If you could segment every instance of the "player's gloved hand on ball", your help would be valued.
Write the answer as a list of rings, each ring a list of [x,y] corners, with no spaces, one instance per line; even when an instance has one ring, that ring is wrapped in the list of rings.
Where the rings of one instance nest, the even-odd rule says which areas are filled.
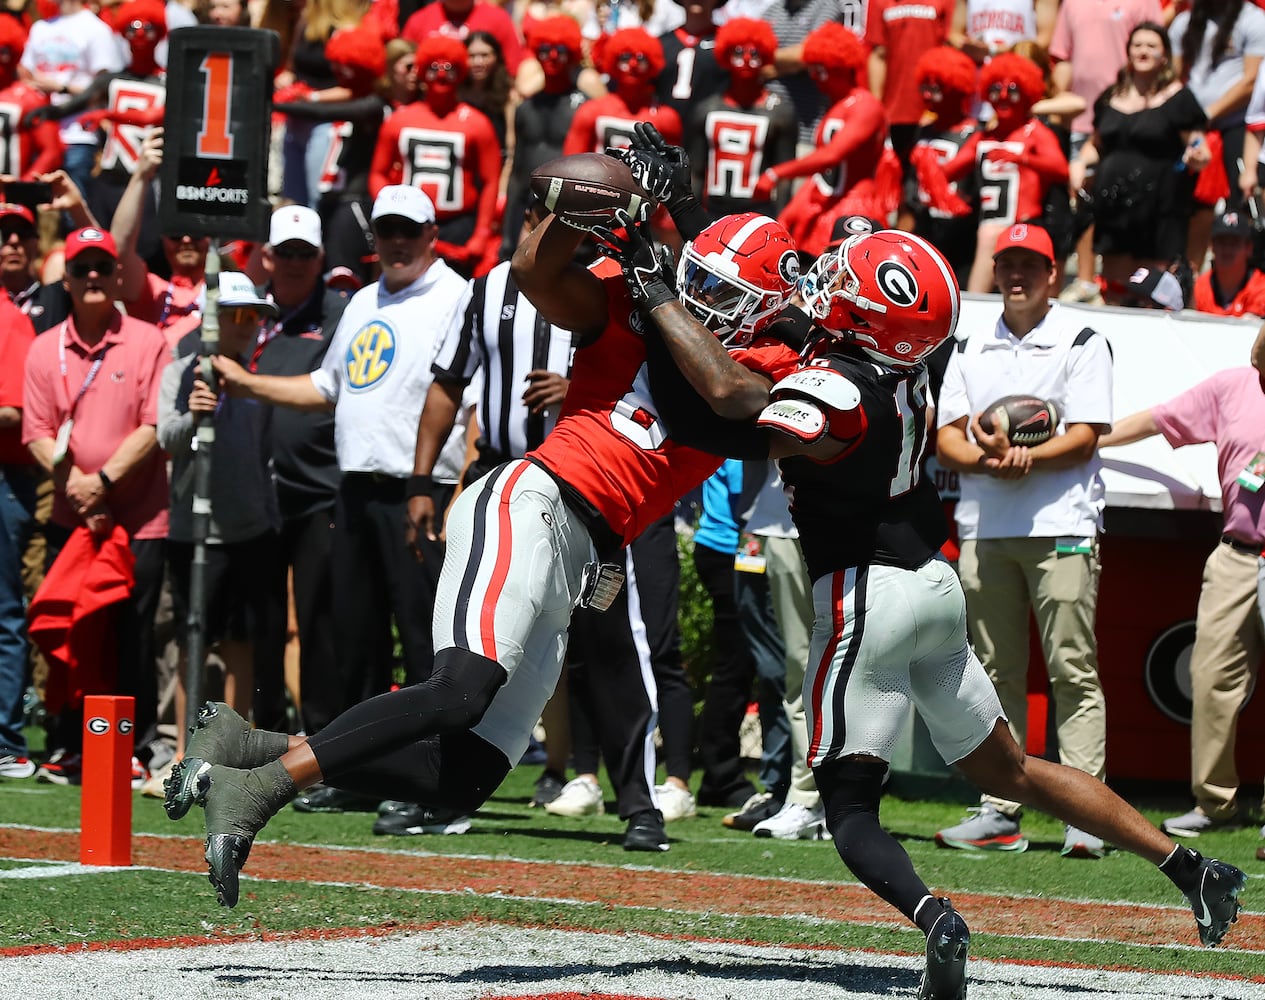
[[[691,165],[683,147],[670,145],[654,125],[648,122],[636,122],[634,126],[630,146],[622,149],[607,148],[606,152],[627,163],[634,178],[650,198],[665,206],[684,238],[692,239],[710,222],[693,193]]]
[[[637,223],[625,212],[618,210],[614,213],[615,229],[595,228],[594,235],[598,237],[603,252],[620,263],[633,303],[648,312],[667,302],[676,300],[674,266],[671,251],[666,247],[656,248],[645,223]]]

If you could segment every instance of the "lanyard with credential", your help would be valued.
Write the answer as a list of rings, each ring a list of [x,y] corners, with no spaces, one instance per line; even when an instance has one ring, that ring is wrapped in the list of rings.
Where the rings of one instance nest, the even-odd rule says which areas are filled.
[[[66,338],[69,320],[65,320],[59,329],[58,350],[59,368],[69,406],[67,416],[59,428],[55,442],[53,464],[57,465],[64,459],[68,450],[70,435],[73,428],[75,409],[98,374],[110,345],[106,343],[92,364],[79,389],[72,399],[67,381],[68,370],[66,358]]]

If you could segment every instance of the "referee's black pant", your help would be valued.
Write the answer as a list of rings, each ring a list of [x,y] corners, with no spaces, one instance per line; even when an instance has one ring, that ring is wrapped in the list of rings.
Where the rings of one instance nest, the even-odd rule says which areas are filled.
[[[406,685],[418,683],[430,676],[433,664],[432,617],[443,552],[442,544],[420,539],[425,561],[418,563],[406,547],[404,537],[406,510],[405,479],[374,473],[346,473],[340,483],[336,507],[332,557],[335,634],[335,647],[348,706],[390,689],[394,656],[391,622],[394,618],[402,653]],[[450,489],[435,497],[437,510],[445,509]]]
[[[626,585],[607,612],[578,609],[572,617],[568,647],[568,696],[572,701],[573,756],[576,773],[597,773],[599,750],[615,790],[621,819],[655,807],[652,793],[657,759],[652,735],[657,724],[662,737],[666,774],[688,781],[691,767],[692,691],[681,663],[677,613],[679,601],[679,566],[673,518],[670,514],[651,525],[625,552]]]

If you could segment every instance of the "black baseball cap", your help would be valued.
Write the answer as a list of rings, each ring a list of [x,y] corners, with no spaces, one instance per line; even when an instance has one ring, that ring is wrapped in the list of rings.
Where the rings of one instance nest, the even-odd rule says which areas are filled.
[[[1236,210],[1221,213],[1216,216],[1213,222],[1211,233],[1212,237],[1223,236],[1235,236],[1250,240],[1254,234],[1253,221],[1246,211]]]

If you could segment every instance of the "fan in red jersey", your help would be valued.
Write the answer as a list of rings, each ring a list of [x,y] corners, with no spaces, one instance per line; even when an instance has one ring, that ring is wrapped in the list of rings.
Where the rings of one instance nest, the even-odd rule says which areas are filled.
[[[955,156],[942,167],[948,181],[956,181],[975,171],[979,212],[976,251],[967,291],[988,293],[994,289],[992,252],[999,235],[1015,223],[1042,223],[1044,199],[1051,185],[1065,185],[1068,178],[1068,161],[1055,134],[1031,113],[1032,106],[1045,95],[1045,82],[1040,69],[1027,58],[1007,52],[992,59],[980,73],[979,95],[993,107],[996,117],[988,127],[971,135]]]
[[[466,276],[482,274],[491,266],[486,257],[498,247],[495,232],[495,211],[503,153],[489,118],[457,97],[457,88],[468,72],[468,55],[462,42],[436,35],[423,40],[416,53],[417,72],[425,93],[421,100],[397,111],[381,126],[370,172],[370,193],[374,196],[389,183],[420,187],[434,203],[439,229],[436,251],[452,266]]]
[[[810,33],[803,44],[803,60],[810,76],[832,104],[821,120],[813,137],[817,148],[809,155],[767,169],[756,184],[753,199],[767,201],[780,181],[798,177],[808,177],[778,218],[785,224],[801,250],[816,256],[829,244],[834,221],[841,216],[856,215],[885,219],[899,201],[899,164],[893,153],[884,149],[889,124],[882,104],[859,81],[867,55],[853,32],[832,21]]]
[[[40,174],[56,170],[62,162],[62,146],[57,126],[47,119],[35,117],[32,113],[49,107],[49,99],[40,89],[16,80],[18,65],[26,43],[26,33],[16,18],[0,17],[0,124],[3,128],[4,141],[0,145],[0,175],[30,179]]]

